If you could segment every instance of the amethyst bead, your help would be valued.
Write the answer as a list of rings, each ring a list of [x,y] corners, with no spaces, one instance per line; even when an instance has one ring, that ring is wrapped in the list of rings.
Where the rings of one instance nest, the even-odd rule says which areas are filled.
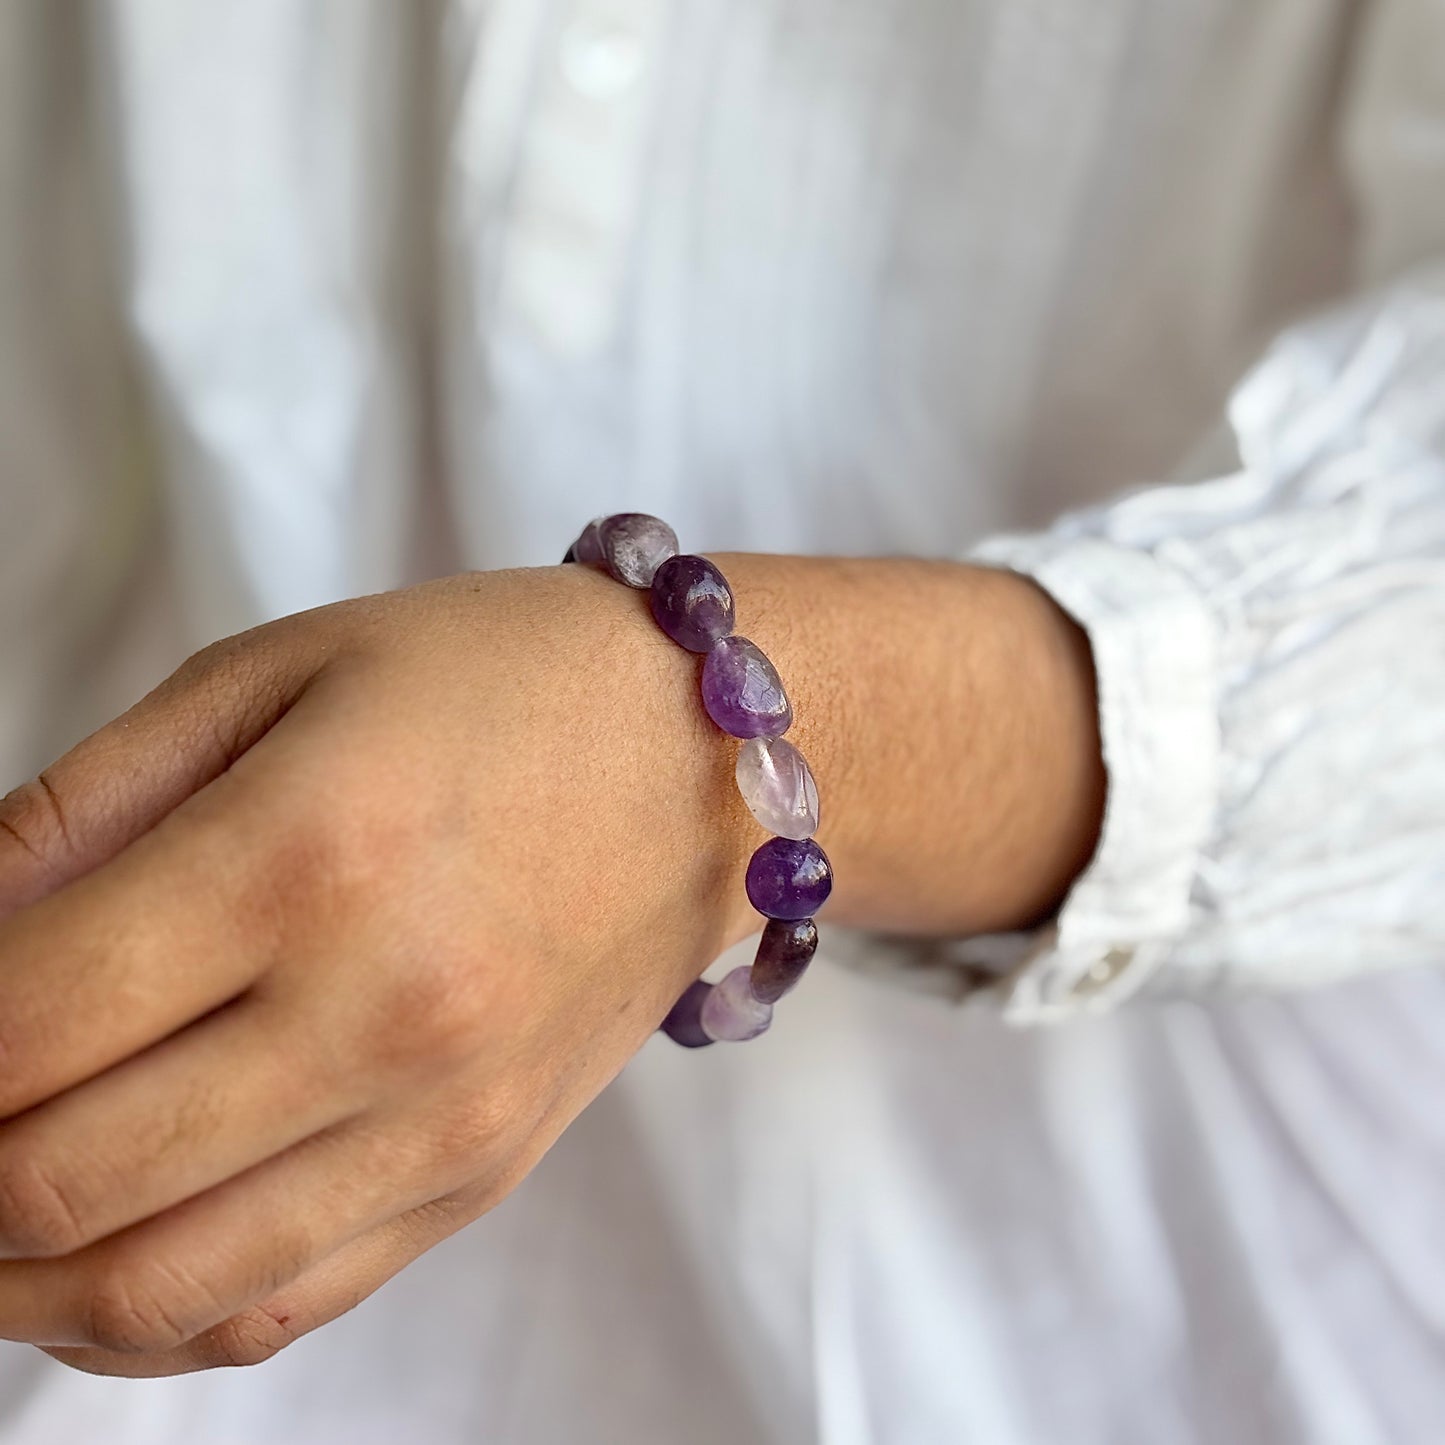
[[[684,554],[669,557],[657,569],[651,585],[650,598],[652,614],[665,633],[689,651],[706,653],[721,639],[732,632],[735,613],[734,600],[727,582],[717,567],[705,558]]]
[[[750,984],[753,994],[761,1003],[774,1004],[796,984],[809,964],[817,948],[818,934],[814,920],[810,917],[796,920],[771,919],[765,928],[751,969]]]
[[[740,1042],[754,1038],[766,1030],[771,1022],[772,1006],[757,999],[752,992],[749,981],[750,969],[745,965],[732,970],[713,988],[703,1003],[700,1018],[702,1028],[709,1038],[718,1041]]]
[[[792,722],[792,708],[775,667],[754,643],[740,635],[720,639],[707,655],[702,674],[702,696],[708,714],[725,733],[744,739],[784,734]]]
[[[589,522],[577,539],[568,550],[563,559],[564,563],[596,564],[604,561],[600,533],[602,518],[596,518]]]
[[[746,872],[746,889],[749,900],[757,911],[770,918],[800,921],[816,913],[829,896],[832,886],[832,869],[826,855],[814,840],[773,838],[761,845],[752,856]]]
[[[599,534],[603,558],[611,575],[619,581],[636,588],[649,588],[659,564],[678,552],[678,540],[672,528],[659,518],[639,513],[621,513],[607,517],[600,523]]]
[[[790,839],[802,839],[814,835],[819,823],[819,798],[815,780],[801,752],[785,739],[761,737],[748,740],[739,751],[735,771],[736,782],[744,800],[758,822],[770,832]]]
[[[684,1047],[693,1048],[709,1046],[715,1040],[703,1030],[700,1018],[701,1011],[713,988],[712,984],[699,980],[687,987],[659,1026],[674,1042]]]

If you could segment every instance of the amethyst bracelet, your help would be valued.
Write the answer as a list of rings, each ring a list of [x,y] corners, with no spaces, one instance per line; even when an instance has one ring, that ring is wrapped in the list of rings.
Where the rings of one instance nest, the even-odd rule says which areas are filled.
[[[660,1028],[685,1048],[755,1038],[770,1026],[774,1004],[797,983],[816,950],[818,935],[813,916],[832,892],[832,870],[827,856],[812,838],[820,822],[817,786],[802,753],[782,737],[793,721],[791,705],[775,667],[754,643],[734,634],[735,606],[731,589],[716,565],[701,556],[679,554],[676,535],[665,522],[645,514],[623,513],[591,521],[562,560],[601,566],[624,584],[649,591],[652,614],[665,633],[687,650],[704,655],[701,679],[702,700],[709,715],[724,732],[743,741],[735,767],[738,789],[754,817],[774,835],[754,852],[745,873],[748,900],[767,920],[753,963],[733,969],[716,985],[699,980],[685,989]]]

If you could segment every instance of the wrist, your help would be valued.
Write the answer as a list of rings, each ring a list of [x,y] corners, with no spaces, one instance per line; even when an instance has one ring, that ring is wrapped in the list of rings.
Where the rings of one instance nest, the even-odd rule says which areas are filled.
[[[786,736],[810,760],[823,802],[817,840],[833,861],[837,883],[828,914],[838,922],[880,930],[941,935],[1015,929],[1036,921],[1054,908],[1093,852],[1105,797],[1091,657],[1086,636],[1037,585],[1012,573],[951,563],[723,554],[712,557],[733,584],[737,634],[753,639],[777,665],[791,698],[794,721]],[[647,596],[585,567],[557,569],[589,633],[589,717],[598,737],[598,776],[620,781],[609,806],[641,811],[658,845],[642,866],[665,896],[661,907],[696,910],[709,958],[762,926],[741,885],[747,859],[767,835],[744,806],[733,779],[739,744],[717,731],[700,701],[698,657],[672,644],[652,619]]]
[[[738,743],[719,731],[705,712],[698,685],[702,659],[676,646],[658,627],[651,614],[647,590],[621,586],[592,567],[552,568],[567,595],[565,612],[582,620],[588,633],[590,741],[599,783],[606,784],[607,807],[622,809],[645,820],[644,830],[654,843],[638,860],[644,886],[655,893],[661,910],[688,915],[704,939],[703,956],[709,960],[757,930],[762,922],[750,907],[742,883],[747,861],[763,836],[739,795],[734,778]],[[673,993],[697,974],[695,959],[664,963]]]
[[[733,553],[713,558],[732,580],[738,600],[738,630],[763,646],[788,683],[796,720],[788,735],[812,762],[824,804],[818,838],[835,865],[837,885],[828,909],[834,921],[880,930],[945,935],[1020,928],[1048,915],[1092,854],[1102,814],[1105,784],[1097,726],[1092,660],[1084,633],[1037,585],[1012,573],[951,563],[898,559],[803,558]]]

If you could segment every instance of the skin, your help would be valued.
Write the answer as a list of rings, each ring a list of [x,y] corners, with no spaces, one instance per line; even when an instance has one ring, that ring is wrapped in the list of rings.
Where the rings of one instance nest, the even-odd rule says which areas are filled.
[[[501,1200],[650,1035],[678,993],[726,947],[757,928],[740,877],[763,833],[735,793],[735,744],[711,726],[696,695],[699,659],[670,643],[649,618],[645,594],[571,566],[467,575],[289,618],[205,650],[141,703],[0,803],[0,1337],[37,1343],[64,1362],[98,1374],[156,1375],[259,1361],[353,1306],[418,1255]],[[1010,574],[942,563],[716,556],[739,598],[738,628],[773,656],[794,698],[794,740],[811,759],[824,804],[820,840],[838,876],[826,922],[939,935],[1016,928],[1048,915],[1093,852],[1105,798],[1091,660],[1084,635],[1037,587]]]

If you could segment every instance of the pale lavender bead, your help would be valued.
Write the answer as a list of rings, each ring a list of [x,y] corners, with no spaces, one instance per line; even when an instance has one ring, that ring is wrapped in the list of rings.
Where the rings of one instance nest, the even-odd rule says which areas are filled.
[[[604,558],[609,571],[618,580],[635,588],[649,588],[659,564],[678,552],[678,540],[672,528],[659,518],[639,513],[623,513],[610,516],[601,522],[599,534]]]
[[[799,750],[783,738],[758,737],[746,741],[739,751],[735,774],[740,793],[755,818],[769,832],[794,840],[812,837],[819,825],[819,799],[816,784],[808,764]]]
[[[732,636],[720,639],[708,653],[704,664],[701,683],[704,705],[711,718],[724,732],[741,739],[782,735],[792,723],[792,708],[775,667],[762,651],[746,637]]]
[[[717,1041],[745,1041],[760,1035],[769,1027],[773,1011],[772,1006],[755,999],[749,983],[750,967],[743,965],[732,970],[712,990],[703,1002],[700,1017],[701,1028],[710,1038]]]

